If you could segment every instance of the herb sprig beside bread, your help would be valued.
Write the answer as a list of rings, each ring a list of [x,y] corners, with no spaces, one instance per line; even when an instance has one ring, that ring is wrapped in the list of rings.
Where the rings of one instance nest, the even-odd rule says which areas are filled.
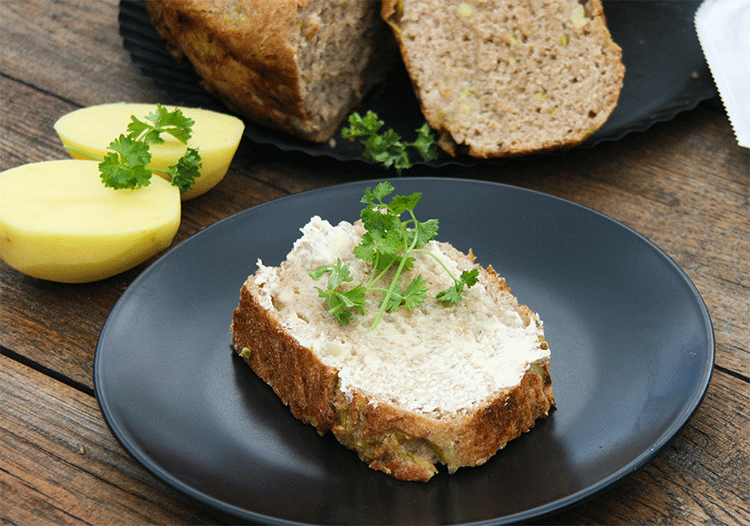
[[[427,123],[423,124],[417,131],[417,138],[412,142],[404,141],[392,128],[384,132],[379,131],[385,124],[376,113],[370,110],[363,117],[357,112],[352,113],[348,118],[349,126],[343,128],[341,132],[343,138],[352,140],[359,139],[364,148],[363,157],[376,162],[387,168],[394,167],[400,176],[402,170],[412,166],[409,156],[409,148],[414,148],[425,162],[436,161],[440,152],[433,131]]]

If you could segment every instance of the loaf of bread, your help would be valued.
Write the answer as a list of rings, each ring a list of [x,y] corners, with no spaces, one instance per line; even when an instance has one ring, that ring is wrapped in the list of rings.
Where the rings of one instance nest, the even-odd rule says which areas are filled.
[[[463,153],[482,158],[514,156],[569,147],[579,144],[602,126],[617,104],[624,74],[620,48],[612,41],[599,0],[383,0],[382,16],[392,27],[426,119],[439,134],[441,147],[450,154]]]
[[[238,114],[263,125],[315,142],[327,141],[349,113],[373,87],[381,83],[399,55],[388,28],[380,17],[380,2],[338,0],[146,0],[147,9],[159,34],[165,39],[172,54],[179,59],[187,58],[201,78],[203,86]]]
[[[258,261],[258,269],[241,287],[239,304],[232,319],[232,345],[259,377],[269,384],[295,417],[316,427],[320,435],[330,430],[340,443],[354,450],[371,467],[403,480],[428,481],[437,471],[437,465],[444,464],[451,474],[461,467],[482,465],[509,441],[532,429],[537,419],[546,417],[554,402],[550,373],[550,352],[539,317],[526,306],[520,305],[503,279],[492,269],[476,266],[472,253],[465,255],[448,244],[431,240],[425,247],[455,274],[480,267],[479,282],[465,292],[461,302],[445,305],[434,298],[434,293],[452,285],[452,279],[432,257],[419,253],[406,281],[421,273],[431,291],[426,302],[416,308],[385,314],[375,329],[370,330],[379,298],[372,299],[364,315],[353,316],[345,326],[329,313],[308,272],[339,259],[349,264],[355,284],[363,280],[370,266],[352,255],[365,231],[361,222],[333,225],[315,216],[305,227],[284,262],[278,267],[269,267]]]

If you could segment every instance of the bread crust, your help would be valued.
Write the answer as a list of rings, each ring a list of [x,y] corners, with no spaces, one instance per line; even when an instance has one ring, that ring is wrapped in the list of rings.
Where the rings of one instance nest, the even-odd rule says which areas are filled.
[[[301,345],[283,329],[278,320],[256,300],[257,288],[249,278],[241,288],[240,302],[233,315],[232,326],[232,345],[259,377],[269,384],[295,417],[314,426],[322,434],[333,427],[338,418],[334,401],[338,383],[337,373],[334,369],[320,362],[311,350]]]
[[[291,133],[307,120],[302,104],[299,86],[299,75],[294,60],[294,50],[282,37],[288,32],[296,11],[296,1],[258,2],[255,7],[256,19],[244,26],[228,23],[232,20],[224,16],[225,6],[220,2],[209,3],[199,0],[146,0],[146,6],[157,31],[165,40],[171,53],[178,59],[187,58],[201,78],[203,87],[223,100],[231,109],[269,126],[277,126]]]
[[[593,53],[591,57],[576,57],[576,61],[596,62],[600,70],[595,73],[601,80],[590,89],[580,88],[579,100],[557,100],[557,105],[580,104],[581,115],[589,115],[584,126],[565,123],[554,114],[559,109],[550,103],[556,95],[553,90],[556,82],[566,82],[564,70],[542,81],[537,77],[532,81],[520,75],[510,75],[505,85],[514,87],[510,93],[525,82],[539,90],[535,94],[540,100],[505,100],[500,103],[476,103],[461,102],[461,110],[456,110],[452,105],[465,94],[456,88],[457,82],[470,77],[475,83],[470,89],[474,91],[478,82],[490,85],[489,79],[497,70],[492,67],[488,70],[477,63],[469,64],[463,59],[453,60],[462,56],[461,47],[472,49],[469,61],[490,48],[489,55],[498,51],[483,43],[462,41],[456,36],[450,65],[440,64],[430,50],[407,41],[402,21],[406,7],[418,0],[383,0],[381,15],[392,29],[424,115],[430,126],[438,132],[440,147],[450,155],[465,154],[480,158],[511,157],[571,148],[582,143],[605,123],[617,104],[625,72],[621,59],[622,52],[609,33],[600,0],[569,1],[572,6],[583,6],[587,21],[583,28],[568,28],[572,38],[586,41],[585,47]],[[443,13],[440,25],[463,16],[448,10],[458,10],[465,5],[466,20],[460,22],[471,25],[482,24],[479,20],[467,21],[473,9],[472,2],[454,2],[432,8]],[[536,55],[529,68],[538,72],[558,59],[556,51],[551,48],[543,58]],[[523,36],[523,41],[535,42],[532,47],[559,46],[548,38],[532,34]],[[451,77],[442,97],[435,98],[435,76]],[[515,113],[517,106],[527,106],[529,113],[520,116],[518,122],[508,121],[503,115]],[[524,9],[533,12],[533,5],[543,3],[526,0],[517,0],[506,5],[524,5]],[[516,58],[498,55],[491,57],[495,64],[512,63]],[[452,34],[450,26],[429,26],[432,33]],[[520,130],[526,137],[519,139],[510,136]],[[491,98],[504,99],[503,94],[493,91]],[[482,124],[475,125],[473,121],[487,120],[488,113],[492,118]],[[494,11],[500,12],[507,8],[499,4]],[[553,37],[567,41],[568,34]],[[474,41],[485,38],[475,33]],[[435,73],[425,73],[428,68],[435,68]],[[493,34],[490,40],[502,38]],[[517,36],[506,37],[516,42]],[[530,118],[531,111],[539,114]]]
[[[304,88],[303,75],[310,73],[299,70],[299,43],[292,42],[292,35],[299,35],[304,30],[311,41],[305,45],[314,45],[316,28],[305,29],[299,17],[309,1],[292,0],[145,0],[147,9],[157,31],[166,42],[169,50],[179,60],[188,59],[201,79],[202,86],[221,100],[233,111],[259,124],[315,142],[326,142],[334,133],[349,111],[358,105],[369,90],[383,80],[393,61],[386,56],[387,44],[377,51],[374,45],[360,46],[366,55],[365,63],[357,65],[358,80],[335,103],[332,99],[328,108],[319,108],[310,102],[310,89]],[[373,28],[371,36],[375,41],[390,38],[382,21],[374,17],[375,22],[383,25],[383,30]]]
[[[478,408],[440,417],[409,411],[370,397],[356,389],[345,393],[340,390],[337,371],[321,362],[311,350],[299,344],[296,339],[286,332],[272,311],[259,304],[260,293],[251,276],[241,287],[239,305],[234,311],[232,325],[232,345],[259,377],[269,384],[295,417],[316,427],[321,435],[330,430],[340,443],[356,451],[361,459],[374,469],[382,471],[398,479],[413,481],[428,481],[437,471],[436,464],[444,463],[451,474],[461,467],[482,465],[509,441],[530,430],[538,418],[545,418],[555,403],[551,381],[549,361],[532,364],[517,385],[500,390]],[[497,293],[509,291],[507,284],[490,268],[484,270]],[[533,314],[526,306],[519,306],[519,313],[525,317]]]

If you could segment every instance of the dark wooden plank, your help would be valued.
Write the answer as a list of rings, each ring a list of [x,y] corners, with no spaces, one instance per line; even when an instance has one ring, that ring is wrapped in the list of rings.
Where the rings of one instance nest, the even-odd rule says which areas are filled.
[[[0,355],[0,399],[2,403],[0,419],[0,521],[4,524],[199,524],[231,522],[228,518],[166,486],[146,471],[127,454],[114,439],[102,418],[95,399]]]
[[[5,75],[27,84],[39,87],[61,98],[79,105],[91,105],[105,102],[126,101],[156,102],[158,96],[150,82],[143,78],[122,46],[117,24],[118,0],[93,0],[82,3],[74,0],[58,0],[54,2],[41,2],[33,0],[12,0],[0,2],[0,32],[3,36],[3,44],[0,53],[0,70]]]
[[[57,98],[43,95],[37,90],[22,83],[14,81],[0,75],[0,145],[0,172],[23,164],[70,157],[65,151],[53,127],[58,118],[77,107]]]

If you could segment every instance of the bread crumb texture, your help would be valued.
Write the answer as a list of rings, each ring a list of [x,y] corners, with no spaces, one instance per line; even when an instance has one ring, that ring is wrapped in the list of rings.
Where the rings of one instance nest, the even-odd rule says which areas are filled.
[[[414,309],[385,314],[375,330],[368,330],[378,309],[378,295],[369,296],[365,315],[354,315],[346,326],[329,314],[315,287],[325,287],[324,276],[318,283],[309,276],[310,271],[339,259],[349,264],[355,284],[369,278],[369,264],[355,258],[353,251],[365,231],[361,224],[344,222],[334,226],[318,217],[312,218],[280,267],[268,267],[258,260],[258,270],[242,287],[241,300],[233,319],[233,345],[260,377],[270,384],[297,417],[316,426],[321,433],[331,430],[341,443],[355,450],[372,467],[406,480],[428,480],[437,470],[434,464],[445,463],[450,471],[483,463],[508,441],[528,430],[555,405],[549,372],[550,353],[539,317],[515,299],[505,281],[490,268],[480,270],[480,280],[457,304],[445,305],[434,299],[436,293],[452,285],[452,280],[434,259],[421,253],[405,280],[421,273],[431,291],[426,302]],[[463,254],[448,244],[432,241],[424,247],[456,275],[475,266],[472,253]]]
[[[452,155],[461,152],[480,157],[519,155],[577,145],[602,126],[617,104],[624,74],[620,48],[611,39],[599,0],[383,0],[383,16],[390,24],[398,41],[426,119],[441,135],[441,146]]]
[[[145,0],[148,11],[159,34],[166,40],[173,56],[188,59],[202,80],[202,85],[238,113],[258,123],[316,142],[327,142],[350,110],[355,108],[372,88],[382,82],[397,58],[397,51],[390,32],[380,16],[379,2],[338,0]]]

